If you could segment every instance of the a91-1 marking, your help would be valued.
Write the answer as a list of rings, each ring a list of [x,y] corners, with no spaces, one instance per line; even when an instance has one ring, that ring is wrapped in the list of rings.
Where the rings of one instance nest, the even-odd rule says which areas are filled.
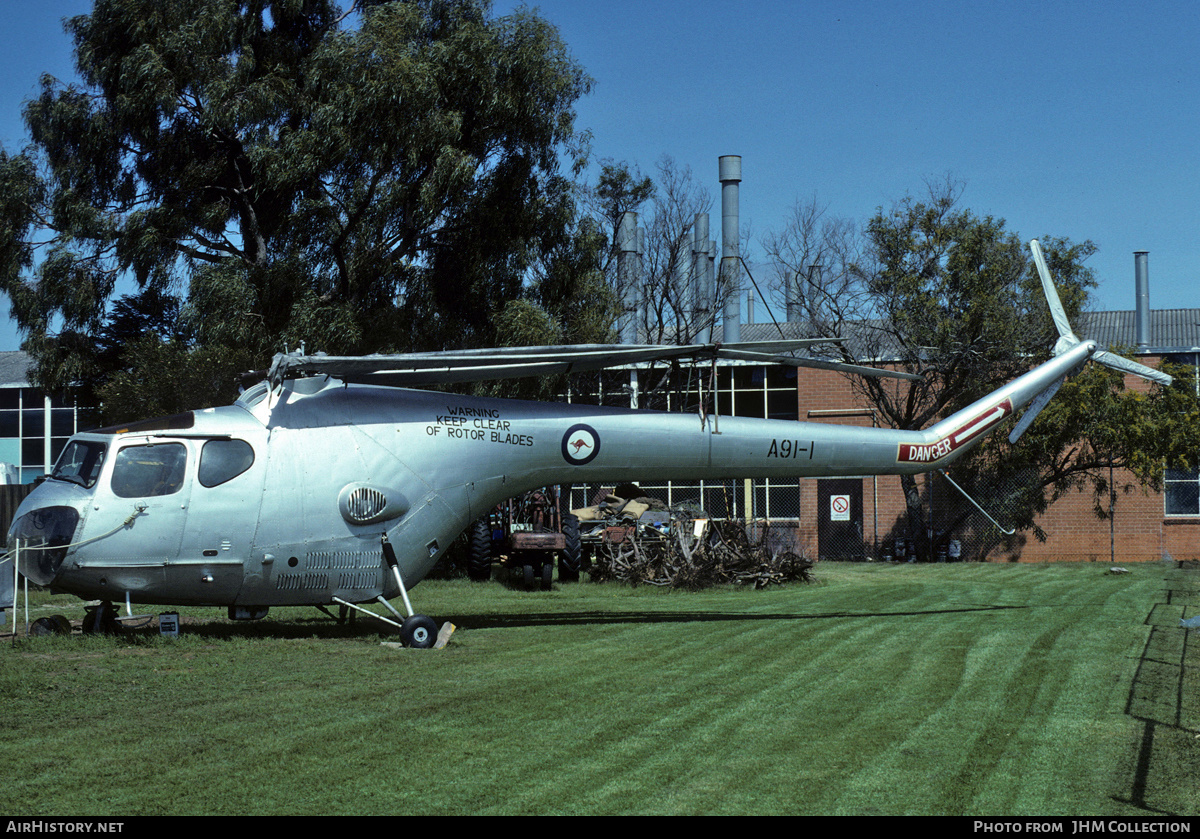
[[[806,445],[802,445],[801,441],[785,439],[772,439],[767,455],[768,458],[791,459],[799,459],[804,452],[807,459],[812,459],[814,447],[814,441],[805,441]]]

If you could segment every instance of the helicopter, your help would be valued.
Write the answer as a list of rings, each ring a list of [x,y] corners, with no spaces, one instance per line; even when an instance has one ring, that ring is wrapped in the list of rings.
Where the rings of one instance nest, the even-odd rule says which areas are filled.
[[[37,585],[101,602],[93,626],[112,618],[113,603],[227,607],[230,619],[264,618],[270,607],[310,606],[364,611],[397,627],[404,646],[431,648],[439,631],[435,620],[414,610],[409,593],[461,533],[496,504],[527,491],[555,484],[618,481],[630,477],[678,480],[921,473],[942,469],[1023,408],[1029,408],[1010,436],[1015,442],[1069,374],[1090,359],[1167,385],[1167,375],[1100,349],[1072,332],[1036,239],[1030,245],[1059,336],[1052,359],[923,431],[865,428],[769,419],[722,417],[481,397],[419,389],[431,385],[584,371],[651,361],[728,358],[915,378],[910,374],[787,355],[799,349],[837,339],[676,346],[602,345],[535,347],[344,357],[293,353],[276,355],[264,380],[244,391],[234,404],[84,432],[71,436],[48,478],[18,506],[8,539],[20,573]],[[391,616],[368,610],[365,604],[380,604]],[[404,614],[388,602],[399,596]]]

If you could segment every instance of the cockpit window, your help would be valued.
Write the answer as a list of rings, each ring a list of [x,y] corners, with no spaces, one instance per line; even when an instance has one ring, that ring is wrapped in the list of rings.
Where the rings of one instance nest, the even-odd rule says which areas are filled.
[[[67,444],[54,467],[51,478],[76,483],[89,488],[94,486],[99,475],[107,448],[104,443],[91,441],[71,440]]]
[[[202,450],[198,470],[198,481],[205,487],[215,487],[230,480],[248,470],[254,461],[254,453],[252,447],[243,440],[210,440],[205,443]]]
[[[186,447],[180,443],[161,443],[161,444],[126,446],[118,451],[115,458],[111,486],[115,496],[126,498],[163,496],[175,493],[182,487],[186,462]]]

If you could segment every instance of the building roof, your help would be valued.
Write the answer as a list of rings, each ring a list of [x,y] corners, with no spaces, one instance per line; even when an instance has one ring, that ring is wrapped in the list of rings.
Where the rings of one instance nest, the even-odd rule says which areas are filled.
[[[1149,344],[1143,349],[1137,348],[1136,311],[1107,311],[1082,313],[1076,326],[1076,333],[1082,338],[1095,340],[1102,348],[1118,347],[1133,355],[1162,355],[1170,353],[1200,352],[1200,309],[1170,309],[1166,310],[1150,310]],[[780,322],[778,326],[774,323],[741,324],[741,341],[755,341],[808,338],[813,336],[802,322]],[[870,324],[859,324],[857,334],[848,334],[848,347],[855,357],[866,358],[872,356],[861,339],[869,335]],[[722,331],[719,324],[714,330],[713,339],[720,342]]]
[[[1166,309],[1149,311],[1149,343],[1145,350],[1137,349],[1136,311],[1109,311],[1085,313],[1081,318],[1079,331],[1082,335],[1095,340],[1103,346],[1113,346],[1130,348],[1139,354],[1149,354],[1156,355],[1189,351],[1200,351],[1200,309]]]
[[[28,354],[22,351],[0,351],[0,387],[22,387],[29,386],[28,374],[33,363]]]

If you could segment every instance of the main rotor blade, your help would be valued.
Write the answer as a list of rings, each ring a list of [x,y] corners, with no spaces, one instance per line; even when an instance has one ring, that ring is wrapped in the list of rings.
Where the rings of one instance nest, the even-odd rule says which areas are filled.
[[[1039,274],[1046,299],[1050,309],[1053,321],[1060,336],[1078,341],[1072,329],[1058,293],[1049,271],[1039,242],[1035,239],[1029,242],[1035,264]]]
[[[837,337],[723,344],[663,345],[581,345],[493,348],[417,353],[341,356],[278,354],[273,361],[267,378],[275,384],[289,377],[307,374],[325,374],[349,381],[374,382],[403,386],[441,382],[478,381],[596,370],[644,362],[737,357],[736,352],[759,352],[762,358],[772,358],[775,354],[800,350],[816,345],[836,343],[846,340]]]
[[[914,374],[828,360],[775,355],[736,351],[722,351],[722,357],[741,360],[758,361],[765,364],[778,364],[786,366],[833,370],[841,372],[848,372],[870,377],[887,377],[919,382],[922,377]]]

